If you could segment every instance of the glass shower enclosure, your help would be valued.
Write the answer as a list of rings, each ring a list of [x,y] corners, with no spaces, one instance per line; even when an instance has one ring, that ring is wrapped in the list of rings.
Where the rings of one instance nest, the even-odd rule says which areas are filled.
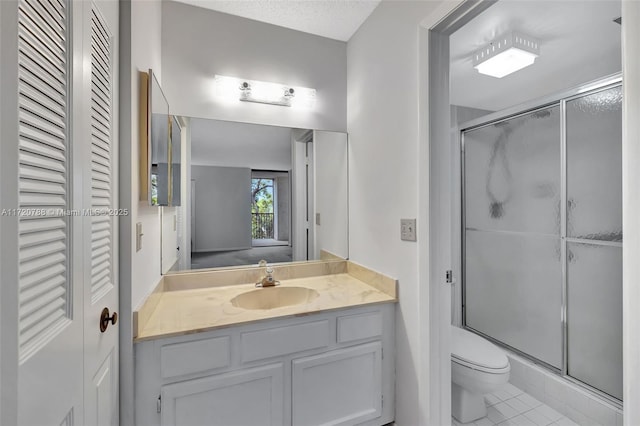
[[[534,107],[497,113],[461,127],[462,162],[462,216],[463,318],[464,326],[614,400],[622,400],[622,184],[621,117],[622,99],[621,80],[618,76],[555,97]]]

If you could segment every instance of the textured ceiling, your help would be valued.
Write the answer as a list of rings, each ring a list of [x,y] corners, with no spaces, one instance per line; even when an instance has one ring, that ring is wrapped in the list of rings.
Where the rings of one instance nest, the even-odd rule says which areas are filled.
[[[544,1],[500,0],[451,36],[451,104],[496,111],[563,90],[621,71],[620,25],[612,21],[621,15],[620,1],[578,1]],[[540,55],[533,65],[500,79],[479,74],[472,66],[471,57],[472,53],[502,33],[515,30],[525,33],[539,40],[541,44]]]
[[[381,0],[175,0],[180,2],[279,26],[341,41],[348,41],[360,26],[379,4]]]

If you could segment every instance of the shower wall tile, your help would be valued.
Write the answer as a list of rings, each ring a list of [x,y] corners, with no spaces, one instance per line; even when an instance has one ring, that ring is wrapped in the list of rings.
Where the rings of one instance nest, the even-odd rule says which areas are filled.
[[[528,390],[524,388],[525,376],[524,378],[525,372],[525,367],[523,363],[519,361],[515,362],[511,362],[510,382],[516,386],[526,391]]]
[[[566,402],[567,406],[585,415],[587,414],[589,402],[588,398],[584,394],[577,392],[567,392],[566,398]]]
[[[519,357],[510,357],[511,372],[510,373],[510,383],[526,392],[536,398],[541,400],[544,396],[545,393],[544,388],[544,377],[532,371],[529,367],[527,361]]]
[[[593,420],[589,418],[581,412],[569,406],[566,406],[564,414],[569,418],[581,426],[597,426],[597,423]]]
[[[586,412],[587,416],[595,420],[598,424],[603,425],[614,425],[616,421],[616,417],[618,413],[606,407],[602,404],[592,398],[589,398]]]
[[[510,381],[513,385],[523,390],[532,397],[547,405],[540,407],[546,410],[554,410],[581,426],[622,426],[622,411],[612,404],[598,398],[580,387],[560,378],[555,374],[518,355],[509,352],[508,355],[512,369]],[[553,411],[545,414],[547,418]]]
[[[565,400],[567,397],[567,389],[563,381],[559,378],[551,376],[545,376],[545,393],[550,396],[559,400]]]
[[[531,390],[531,394],[536,398],[544,400],[546,393],[544,383],[545,376],[540,374],[536,370],[529,368],[525,363],[525,375],[529,389]]]
[[[550,395],[544,393],[541,397],[545,404],[560,413],[562,413],[566,412],[566,404],[561,400],[555,398]]]

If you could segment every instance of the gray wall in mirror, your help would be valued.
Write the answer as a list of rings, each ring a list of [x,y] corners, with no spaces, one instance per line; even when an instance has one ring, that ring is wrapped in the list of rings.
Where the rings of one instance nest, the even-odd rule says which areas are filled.
[[[190,231],[177,244],[190,255],[181,269],[200,269],[246,265],[256,265],[261,258],[271,263],[316,260],[328,253],[344,258],[348,258],[348,200],[347,137],[345,133],[298,129],[205,119],[191,118],[186,121],[190,136],[190,153],[183,157],[180,167],[188,167],[191,172],[191,181],[186,194],[182,194],[182,215],[191,221]]]
[[[193,212],[195,232],[196,237],[192,244],[192,251],[198,253],[216,252],[247,249],[251,248],[251,228],[246,224],[251,222],[251,202],[248,192],[251,186],[251,168],[241,167],[198,166],[192,165],[192,181],[195,187],[195,212]]]

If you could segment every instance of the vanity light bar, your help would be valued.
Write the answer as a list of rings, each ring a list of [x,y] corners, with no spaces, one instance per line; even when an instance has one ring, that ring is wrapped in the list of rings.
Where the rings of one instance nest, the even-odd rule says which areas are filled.
[[[216,75],[215,78],[217,96],[224,99],[238,101],[259,103],[282,106],[293,107],[310,108],[314,106],[316,97],[316,90],[310,88],[293,86],[277,83],[243,79],[232,77]]]

